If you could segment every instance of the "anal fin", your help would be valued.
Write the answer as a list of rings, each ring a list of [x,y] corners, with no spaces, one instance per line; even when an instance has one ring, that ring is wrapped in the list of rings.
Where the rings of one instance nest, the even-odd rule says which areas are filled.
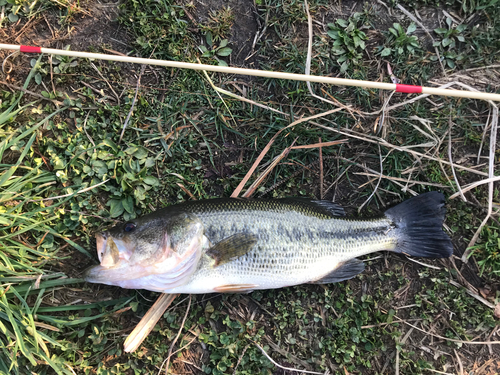
[[[246,233],[238,233],[222,240],[214,245],[209,249],[207,250],[206,254],[215,260],[214,268],[246,254],[253,248],[257,241],[257,237],[254,235]]]
[[[365,266],[364,262],[356,258],[354,258],[347,261],[341,263],[331,272],[320,279],[310,283],[317,284],[322,284],[335,283],[350,279],[354,277],[365,270]]]
[[[214,288],[215,293],[216,292],[223,293],[241,293],[250,292],[254,290],[254,289],[258,287],[258,285],[254,284],[228,284],[226,285],[222,285]]]

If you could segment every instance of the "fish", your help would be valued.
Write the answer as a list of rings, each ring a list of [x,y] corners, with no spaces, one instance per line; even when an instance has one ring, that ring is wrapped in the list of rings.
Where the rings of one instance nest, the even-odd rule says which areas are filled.
[[[342,207],[329,201],[300,198],[288,198],[268,200],[232,198],[223,198],[186,202],[169,206],[124,224],[119,224],[96,235],[97,251],[100,265],[91,267],[84,275],[86,282],[107,284],[130,289],[144,289],[157,292],[194,294],[211,293],[247,293],[255,290],[280,288],[303,284],[324,284],[335,283],[350,279],[364,271],[365,263],[357,257],[380,251],[388,251],[416,257],[447,258],[453,254],[452,240],[442,229],[446,211],[444,194],[435,191],[419,195],[386,210],[382,216],[365,219],[346,217]]]

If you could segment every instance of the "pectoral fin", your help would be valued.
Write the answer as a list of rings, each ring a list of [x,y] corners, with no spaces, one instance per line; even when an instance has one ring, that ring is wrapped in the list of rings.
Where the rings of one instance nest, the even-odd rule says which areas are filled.
[[[254,289],[258,287],[258,285],[254,284],[227,284],[229,285],[224,285],[217,287],[214,288],[214,291],[221,293],[241,293],[250,292],[254,290]]]
[[[317,284],[322,284],[335,283],[353,278],[358,274],[364,271],[365,266],[364,262],[355,258],[341,263],[331,272],[320,279],[310,283]]]
[[[214,268],[246,254],[253,248],[257,241],[256,235],[243,233],[239,233],[224,239],[213,246],[205,253],[215,260]]]

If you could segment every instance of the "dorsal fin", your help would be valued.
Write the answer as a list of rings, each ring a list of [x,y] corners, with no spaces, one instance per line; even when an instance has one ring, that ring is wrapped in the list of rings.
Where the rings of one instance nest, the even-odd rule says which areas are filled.
[[[329,201],[323,200],[316,200],[308,198],[296,197],[292,197],[290,198],[284,198],[278,199],[282,202],[314,209],[316,211],[328,216],[345,216],[345,212],[343,208],[339,205],[335,203]]]

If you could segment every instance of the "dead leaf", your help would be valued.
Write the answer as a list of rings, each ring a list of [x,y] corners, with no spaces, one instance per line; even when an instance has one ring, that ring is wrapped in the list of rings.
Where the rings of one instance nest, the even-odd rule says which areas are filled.
[[[495,317],[500,319],[500,303],[498,303],[495,308],[494,311],[494,315]]]
[[[484,297],[482,298],[487,298],[491,291],[491,287],[489,285],[485,285],[483,288],[479,288],[480,294]]]

